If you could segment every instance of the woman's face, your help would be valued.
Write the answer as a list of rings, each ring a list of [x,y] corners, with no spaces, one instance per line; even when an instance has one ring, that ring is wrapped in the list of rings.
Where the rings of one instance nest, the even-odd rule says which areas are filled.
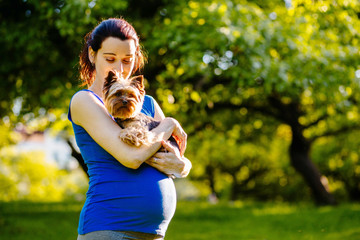
[[[89,52],[89,58],[95,65],[96,79],[101,79],[103,82],[105,78],[110,70],[114,70],[120,73],[123,78],[125,79],[129,78],[132,72],[134,67],[135,57],[135,53],[136,49],[134,40],[122,40],[118,38],[112,37],[107,37],[103,42],[101,47],[95,55],[94,51],[90,47]]]

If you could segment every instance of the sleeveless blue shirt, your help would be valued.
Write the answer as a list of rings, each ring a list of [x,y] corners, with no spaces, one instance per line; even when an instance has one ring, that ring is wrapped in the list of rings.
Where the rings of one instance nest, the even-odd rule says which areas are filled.
[[[70,109],[68,117],[72,124],[77,144],[81,152],[83,158],[88,168],[89,180],[89,188],[86,195],[86,200],[80,215],[78,230],[78,234],[84,234],[95,231],[104,230],[132,231],[156,234],[164,236],[169,223],[174,214],[176,206],[176,193],[173,180],[154,168],[144,163],[137,169],[131,169],[124,166],[94,141],[84,128],[72,122]],[[153,117],[155,112],[153,99],[149,96],[145,96],[142,112],[145,114]],[[81,90],[91,92],[102,102],[101,98],[93,92],[89,90]]]

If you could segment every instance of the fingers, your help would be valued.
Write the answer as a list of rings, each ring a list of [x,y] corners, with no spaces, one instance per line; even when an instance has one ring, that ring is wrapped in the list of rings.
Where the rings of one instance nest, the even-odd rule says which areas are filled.
[[[181,127],[176,130],[178,131],[174,131],[173,136],[175,139],[179,146],[181,156],[183,156],[186,149],[187,139],[187,134],[183,131]]]
[[[159,168],[161,165],[161,159],[160,159],[156,157],[152,157],[144,162],[148,163],[147,164],[153,167],[159,169],[157,170],[161,170]]]
[[[156,164],[160,164],[161,163],[161,159],[155,156],[153,156],[146,161],[147,163]]]
[[[167,151],[175,154],[175,149],[173,145],[172,145],[168,142],[163,140],[162,143],[162,145],[165,149]]]
[[[165,119],[161,121],[170,121],[175,127],[173,130],[172,136],[173,136],[178,144],[180,152],[180,155],[183,156],[185,152],[186,148],[187,140],[187,135],[180,124],[176,119],[172,118],[165,118]]]
[[[186,148],[187,140],[185,137],[185,140],[180,140],[179,148],[180,150],[180,155],[183,156],[185,152]]]

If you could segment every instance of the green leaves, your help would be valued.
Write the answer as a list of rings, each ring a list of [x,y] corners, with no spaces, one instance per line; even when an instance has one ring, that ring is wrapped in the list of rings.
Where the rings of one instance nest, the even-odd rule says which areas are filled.
[[[6,122],[15,123],[19,121],[41,128],[55,124],[57,129],[67,128],[63,114],[67,112],[70,98],[78,88],[78,59],[83,37],[103,18],[123,16],[133,23],[148,54],[149,60],[144,72],[147,82],[147,93],[152,95],[158,100],[166,114],[177,118],[191,136],[196,138],[196,147],[201,145],[203,154],[223,144],[218,153],[213,152],[217,162],[226,162],[229,158],[235,165],[242,161],[236,154],[244,155],[246,151],[240,149],[250,149],[263,138],[272,139],[275,130],[286,124],[299,124],[306,138],[314,140],[322,136],[332,135],[359,125],[360,77],[360,23],[358,15],[360,6],[357,0],[325,1],[294,0],[286,4],[282,1],[232,0],[152,1],[144,0],[134,1],[90,0],[22,1],[1,2],[0,21],[1,44],[0,53],[4,57],[0,59],[0,117]],[[22,107],[14,115],[13,106],[20,98]],[[225,159],[227,148],[237,149]],[[208,136],[210,140],[202,138],[201,134]],[[239,138],[233,136],[238,130]],[[242,140],[250,142],[243,146]],[[282,146],[287,147],[288,139]]]

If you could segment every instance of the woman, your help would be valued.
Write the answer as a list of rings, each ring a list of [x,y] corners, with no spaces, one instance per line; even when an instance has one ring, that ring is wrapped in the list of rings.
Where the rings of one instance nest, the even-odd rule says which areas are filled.
[[[143,66],[144,60],[137,34],[132,26],[123,19],[112,18],[103,21],[85,36],[85,44],[80,56],[80,77],[89,88],[78,92],[74,95],[70,103],[69,118],[73,125],[76,140],[86,164],[90,178],[86,201],[80,215],[78,231],[78,240],[101,239],[163,239],[166,230],[175,210],[176,204],[176,194],[173,182],[169,175],[173,175],[183,177],[187,175],[191,167],[191,163],[183,156],[186,146],[186,134],[177,121],[171,118],[165,118],[163,113],[158,104],[149,96],[145,97],[142,112],[153,117],[161,122],[159,126],[151,131],[157,140],[154,144],[137,148],[123,143],[118,137],[121,129],[109,115],[103,104],[102,88],[105,78],[110,70],[114,70],[120,73],[126,80]],[[180,143],[180,151],[165,142],[172,134]],[[156,152],[163,145],[168,152]]]

